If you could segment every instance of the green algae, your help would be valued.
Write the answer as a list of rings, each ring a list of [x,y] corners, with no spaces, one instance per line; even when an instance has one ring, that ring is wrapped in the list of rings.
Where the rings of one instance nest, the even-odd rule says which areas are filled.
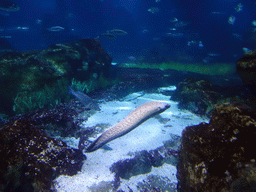
[[[233,74],[236,72],[236,68],[235,64],[229,63],[213,63],[209,64],[191,63],[186,64],[182,63],[174,62],[170,62],[168,63],[155,64],[139,63],[141,64],[129,63],[121,64],[120,67],[127,68],[144,68],[153,69],[168,70],[168,69],[187,72],[192,72],[207,75],[226,75]]]
[[[37,91],[25,91],[19,92],[16,96],[14,100],[13,111],[18,114],[26,113],[27,112],[38,109],[54,106],[61,103],[61,102],[69,99],[69,96],[67,96],[68,88],[68,81],[65,79],[61,79],[50,85],[45,84],[43,88]]]

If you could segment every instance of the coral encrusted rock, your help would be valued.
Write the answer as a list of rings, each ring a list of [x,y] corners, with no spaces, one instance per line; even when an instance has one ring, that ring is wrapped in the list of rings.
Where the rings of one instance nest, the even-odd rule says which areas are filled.
[[[57,44],[43,50],[37,50],[22,52],[11,50],[2,54],[0,52],[0,113],[11,115],[27,113],[39,109],[52,106],[56,104],[69,100],[68,87],[72,82],[83,82],[87,87],[97,80],[105,80],[107,76],[110,77],[111,64],[112,58],[104,49],[98,38],[94,39],[83,39],[78,41],[70,42],[63,44]]]
[[[236,65],[237,69],[237,72],[240,77],[243,81],[243,82],[249,86],[252,86],[254,89],[256,85],[256,50],[253,51],[251,51],[245,54],[242,58],[238,60]]]
[[[256,155],[255,151],[256,141],[256,114],[253,109],[244,104],[234,103],[236,104],[224,104],[217,106],[214,110],[209,124],[204,123],[194,126],[186,127],[182,134],[180,151],[179,152],[179,160],[177,168],[177,177],[179,181],[178,187],[178,191],[184,191],[188,192],[195,191],[209,192],[222,191],[228,192],[235,191],[254,191],[256,187]]]
[[[222,96],[218,93],[213,90],[213,86],[208,81],[204,80],[198,80],[190,78],[188,78],[178,84],[176,90],[172,96],[171,100],[179,101],[179,106],[180,108],[189,110],[194,113],[200,115],[205,115],[210,111],[212,110],[214,106],[217,102]]]
[[[86,158],[80,150],[68,147],[64,142],[53,139],[49,137],[42,131],[38,129],[29,121],[22,119],[11,122],[0,129],[0,133],[1,137],[0,142],[0,191],[49,191],[52,185],[52,181],[61,174],[68,175],[74,175],[81,169],[83,162]]]

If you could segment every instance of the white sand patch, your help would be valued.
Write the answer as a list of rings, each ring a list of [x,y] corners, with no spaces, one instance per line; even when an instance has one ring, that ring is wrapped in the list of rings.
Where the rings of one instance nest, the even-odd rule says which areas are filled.
[[[132,158],[128,153],[144,150],[152,150],[164,145],[163,142],[170,139],[170,134],[175,134],[181,136],[182,130],[187,126],[195,125],[205,121],[205,120],[187,111],[182,111],[177,108],[178,103],[169,100],[170,97],[159,94],[150,94],[134,93],[129,95],[122,101],[113,101],[101,104],[101,111],[97,112],[86,121],[83,125],[85,127],[89,127],[94,126],[100,123],[105,123],[113,125],[120,121],[130,113],[134,109],[144,103],[151,101],[162,101],[170,104],[171,108],[162,113],[160,117],[170,119],[166,124],[162,124],[155,118],[150,119],[129,133],[108,143],[108,145],[112,150],[99,149],[91,153],[86,153],[87,158],[80,173],[72,177],[61,176],[56,179],[56,189],[59,191],[73,191],[82,192],[89,191],[89,187],[102,181],[114,181],[114,175],[109,169],[113,163],[123,159]],[[165,164],[158,168],[152,168],[152,172],[146,175],[153,174],[164,176],[166,175],[169,179],[176,181],[176,169],[174,166]],[[140,175],[125,181],[121,180],[123,184],[134,186],[144,177]],[[93,141],[95,138],[91,138]]]
[[[164,164],[160,167],[153,167],[150,173],[146,174],[144,174],[132,177],[128,180],[121,179],[121,183],[120,188],[121,189],[124,191],[129,191],[128,187],[127,186],[134,191],[137,191],[137,183],[142,182],[143,184],[143,180],[145,181],[148,176],[153,175],[157,175],[162,177],[166,177],[174,183],[177,183],[176,173],[177,171],[176,167],[172,165]]]

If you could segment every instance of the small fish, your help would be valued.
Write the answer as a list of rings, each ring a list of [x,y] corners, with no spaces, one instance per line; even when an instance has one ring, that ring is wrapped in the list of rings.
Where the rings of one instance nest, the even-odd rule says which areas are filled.
[[[256,26],[256,20],[253,20],[252,23],[253,26]]]
[[[160,11],[159,8],[155,7],[152,7],[147,10],[152,13],[152,14],[157,13]]]
[[[69,88],[69,93],[75,96],[86,108],[87,109],[101,110],[100,109],[100,108],[97,102],[95,101],[85,94],[79,91],[74,91],[71,87],[67,87]]]
[[[162,0],[155,0],[156,3],[160,2]]]
[[[109,33],[110,33],[114,35],[125,35],[129,34],[125,31],[120,29],[114,29],[106,32]]]
[[[142,30],[143,35],[144,34],[150,31],[146,30],[148,29],[143,29],[145,30]]]
[[[218,57],[222,55],[219,53],[207,53],[207,55],[213,57]]]
[[[42,20],[41,19],[37,19],[36,22],[36,24],[40,25],[41,23],[42,25]]]
[[[12,36],[0,36],[0,38],[8,39],[12,38]]]
[[[155,37],[151,40],[156,41],[157,41],[161,39],[162,38],[156,37]]]
[[[199,41],[199,45],[198,46],[202,48],[203,46],[204,48],[202,41]]]
[[[16,27],[17,30],[29,30],[29,27],[22,27],[18,26],[20,27]]]
[[[174,31],[178,29],[174,28],[169,28],[169,30],[170,30]]]
[[[188,25],[189,23],[188,22],[180,21],[181,22],[177,22],[175,25],[175,27],[184,27]]]
[[[232,33],[232,36],[237,39],[239,40],[243,40],[243,39],[242,35],[236,33]]]
[[[178,22],[178,19],[175,17],[174,17],[170,19],[170,22],[175,23],[173,22]]]
[[[166,33],[167,36],[174,37],[182,37],[183,35],[183,33]]]
[[[118,38],[114,35],[110,33],[105,33],[98,35],[101,36],[111,39],[115,39]]]
[[[251,49],[244,47],[242,49],[244,53],[249,53],[247,52],[253,51]]]
[[[62,31],[66,28],[64,28],[60,26],[54,26],[50,28],[47,28],[48,31],[57,32]]]
[[[226,13],[224,12],[211,12],[211,14],[216,15],[224,15]]]
[[[129,56],[128,59],[133,62],[137,61],[136,57],[132,56]]]
[[[1,0],[0,3],[0,11],[13,12],[19,11],[20,9],[20,7],[16,4],[12,2],[8,1],[5,1]]]
[[[236,19],[234,15],[233,17],[232,14],[228,19],[228,23],[232,25],[234,25]]]
[[[239,12],[243,10],[243,6],[240,2],[235,8],[236,12]]]
[[[205,57],[202,61],[205,63],[211,63],[215,60],[211,57],[207,56],[208,57]]]
[[[198,43],[195,41],[188,41],[187,44],[189,46],[193,46]]]

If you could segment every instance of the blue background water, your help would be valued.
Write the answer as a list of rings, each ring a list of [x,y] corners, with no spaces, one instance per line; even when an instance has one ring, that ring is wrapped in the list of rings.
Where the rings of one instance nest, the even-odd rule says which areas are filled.
[[[245,0],[241,1],[237,0],[199,0],[195,1],[189,0],[161,0],[159,3],[154,0],[43,0],[12,0],[21,7],[18,12],[0,13],[0,36],[12,36],[6,39],[15,48],[22,51],[36,49],[42,49],[54,44],[67,42],[84,38],[95,38],[108,30],[116,28],[127,31],[129,35],[120,36],[116,39],[108,39],[104,37],[99,37],[108,53],[113,54],[114,62],[129,62],[128,57],[132,56],[137,59],[151,48],[155,47],[164,55],[171,55],[178,51],[188,48],[188,41],[202,41],[203,45],[203,53],[194,48],[190,50],[193,54],[203,54],[202,59],[207,57],[207,53],[222,54],[218,60],[235,62],[243,53],[242,48],[255,49],[255,28],[251,22],[256,19],[255,9],[256,5],[254,0]],[[189,24],[183,27],[174,27],[175,23],[169,22],[174,16],[180,20]],[[55,32],[46,30],[53,26],[60,26],[65,28],[65,31]],[[165,33],[181,33],[182,37],[168,37]],[[159,12],[153,14],[147,10],[152,7],[159,7]],[[236,19],[233,25],[228,23],[229,16],[234,16]],[[237,12],[235,9],[240,2],[243,6],[241,11]],[[19,27],[28,27],[28,29],[16,29]],[[177,28],[177,31],[172,31],[168,28]],[[172,44],[176,44],[176,48],[172,49]],[[214,14],[211,12],[220,12],[220,14]]]

